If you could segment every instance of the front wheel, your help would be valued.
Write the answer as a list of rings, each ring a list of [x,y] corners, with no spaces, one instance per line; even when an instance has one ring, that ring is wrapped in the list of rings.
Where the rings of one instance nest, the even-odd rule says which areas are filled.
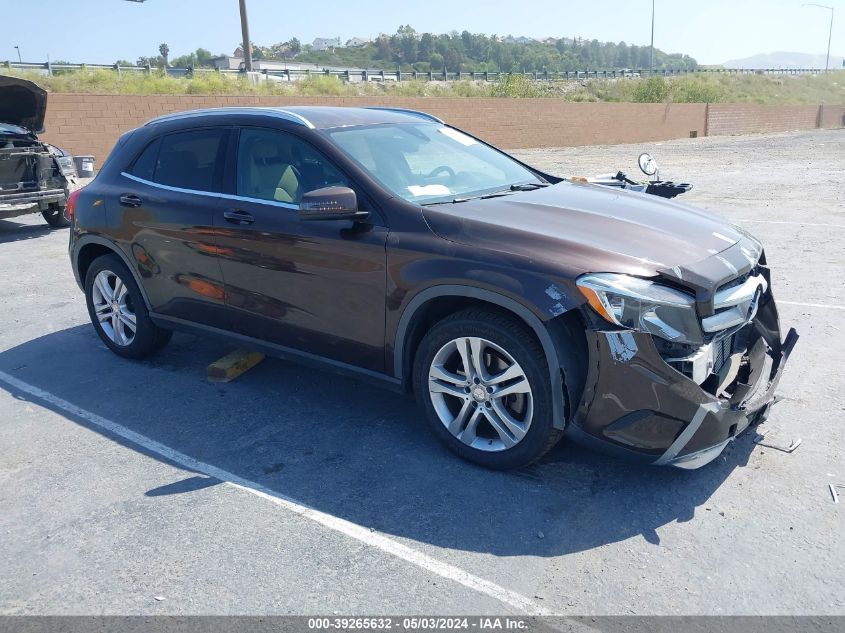
[[[432,328],[422,341],[415,360],[414,387],[432,429],[446,446],[461,457],[490,468],[509,469],[522,467],[538,459],[556,444],[563,433],[553,427],[553,405],[548,369],[542,347],[520,321],[499,312],[470,308],[447,318]]]
[[[65,228],[70,226],[70,222],[63,216],[64,208],[53,205],[43,211],[42,212],[42,216],[51,228]]]
[[[114,353],[127,358],[142,358],[156,352],[169,342],[173,332],[157,327],[151,320],[141,293],[130,272],[117,255],[104,255],[92,262],[86,274],[84,287],[89,315],[99,337]]]

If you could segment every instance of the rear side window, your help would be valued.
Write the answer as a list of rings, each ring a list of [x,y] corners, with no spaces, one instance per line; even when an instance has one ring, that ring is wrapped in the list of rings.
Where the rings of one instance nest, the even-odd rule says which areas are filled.
[[[223,129],[202,129],[168,134],[152,143],[138,156],[130,172],[137,177],[164,185],[186,189],[214,192],[218,191],[227,130]]]

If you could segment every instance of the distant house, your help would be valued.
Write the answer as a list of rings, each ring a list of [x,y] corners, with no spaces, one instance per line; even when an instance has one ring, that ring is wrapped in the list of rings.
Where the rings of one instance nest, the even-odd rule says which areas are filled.
[[[552,37],[548,37],[540,40],[541,43],[549,45],[554,46],[558,43],[558,38]]]
[[[337,38],[316,38],[312,43],[312,48],[317,51],[322,51],[341,46],[341,41],[339,37]]]
[[[501,40],[505,43],[516,44],[529,44],[537,41],[532,38],[524,36],[515,37],[510,34]]]
[[[238,46],[234,51],[232,55],[232,57],[236,57],[243,58],[244,56],[244,52],[242,46]]]
[[[302,71],[318,74],[324,74],[328,69],[333,75],[342,75],[349,70],[349,81],[358,82],[362,80],[361,74],[364,69],[355,67],[335,66],[327,66],[318,64],[267,59],[253,60],[253,68],[255,72],[268,74],[277,80],[287,80],[288,76],[285,71],[293,71],[289,76],[291,81],[299,80],[309,76]],[[214,67],[221,70],[243,70],[245,60],[241,57],[219,56],[210,60]]]
[[[345,46],[348,48],[359,48],[368,44],[373,40],[357,37],[353,37],[346,42]]]

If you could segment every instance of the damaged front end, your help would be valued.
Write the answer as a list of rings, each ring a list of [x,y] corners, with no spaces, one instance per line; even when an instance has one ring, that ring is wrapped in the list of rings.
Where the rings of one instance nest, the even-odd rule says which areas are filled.
[[[29,213],[40,212],[50,221],[58,224],[61,210],[65,207],[69,191],[77,175],[73,158],[61,150],[39,140],[37,134],[42,131],[46,109],[47,93],[34,83],[18,78],[0,76],[0,219],[15,217]]]
[[[734,438],[750,426],[765,420],[775,399],[775,392],[786,362],[799,337],[793,328],[782,340],[769,271],[760,244],[748,236],[728,250],[691,266],[661,271],[661,282],[689,297],[695,310],[641,310],[646,315],[635,329],[612,328],[606,320],[592,319],[594,327],[588,332],[589,366],[583,396],[568,433],[583,443],[658,465],[671,465],[692,470],[713,461]]]
[[[32,212],[45,212],[51,209],[59,209],[65,206],[71,181],[76,175],[72,157],[64,155],[61,151],[41,143],[36,140],[21,137],[10,139],[8,135],[0,135],[0,218],[8,218]]]

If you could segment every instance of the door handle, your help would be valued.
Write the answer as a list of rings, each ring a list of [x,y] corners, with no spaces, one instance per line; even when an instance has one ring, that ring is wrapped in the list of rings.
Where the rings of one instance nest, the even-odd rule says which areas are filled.
[[[143,203],[142,199],[136,195],[132,194],[124,194],[119,197],[120,204],[130,207],[140,207]]]
[[[238,209],[231,209],[224,212],[223,216],[226,221],[236,224],[252,224],[255,220],[253,215],[245,211]]]

